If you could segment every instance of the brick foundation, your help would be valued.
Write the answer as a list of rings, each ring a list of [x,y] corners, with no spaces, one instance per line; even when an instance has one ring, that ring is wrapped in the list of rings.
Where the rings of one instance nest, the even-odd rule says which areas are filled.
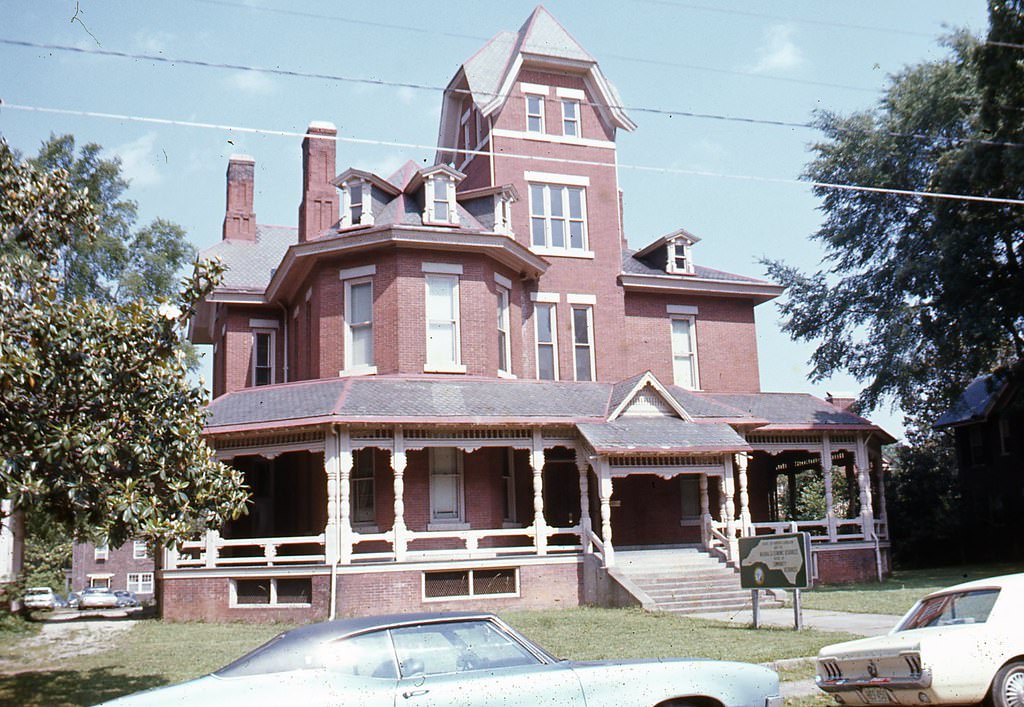
[[[852,548],[813,548],[813,554],[816,570],[815,584],[841,584],[878,581],[878,571],[875,550],[873,546]],[[883,577],[888,576],[891,572],[888,547],[881,547],[880,551]]]

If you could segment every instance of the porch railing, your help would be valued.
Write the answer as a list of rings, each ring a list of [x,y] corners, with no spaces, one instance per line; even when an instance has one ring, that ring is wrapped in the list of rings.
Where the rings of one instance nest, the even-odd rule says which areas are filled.
[[[829,523],[827,519],[751,523],[752,535],[769,535],[799,532],[806,532],[810,534],[812,543],[864,541],[871,538],[865,534],[860,518],[848,519],[836,518],[833,522],[835,529],[835,538],[830,537]],[[879,522],[877,520],[875,526],[878,533]]]
[[[220,537],[218,533],[210,533],[203,539],[181,543],[176,550],[169,551],[167,569],[182,568],[241,566],[277,566],[295,564],[321,564],[326,561],[325,546],[325,535],[242,539],[227,539]]]

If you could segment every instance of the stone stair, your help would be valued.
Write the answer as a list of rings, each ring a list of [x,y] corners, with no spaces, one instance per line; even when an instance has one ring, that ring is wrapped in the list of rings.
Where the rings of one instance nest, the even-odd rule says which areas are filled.
[[[747,610],[751,607],[751,590],[741,588],[739,572],[722,561],[699,548],[676,548],[616,551],[616,565],[614,573],[622,586],[632,593],[646,609],[683,614]],[[770,594],[762,593],[759,604],[763,608],[776,608],[784,605]]]

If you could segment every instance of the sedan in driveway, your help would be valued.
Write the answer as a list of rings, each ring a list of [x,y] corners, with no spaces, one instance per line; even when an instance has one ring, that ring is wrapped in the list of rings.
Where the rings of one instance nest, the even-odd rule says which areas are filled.
[[[577,662],[558,660],[490,614],[456,613],[399,615],[341,620],[302,627],[282,634],[216,672],[188,682],[128,696],[109,703],[118,706],[295,704],[429,707],[455,705],[492,707],[515,705],[573,707],[663,707],[687,705],[727,705],[731,707],[780,707],[778,676],[768,668],[742,663],[684,659]]]
[[[26,590],[23,602],[25,607],[29,609],[46,609],[53,610],[56,606],[56,596],[50,587],[33,587]]]
[[[117,608],[117,597],[108,587],[91,587],[86,589],[80,594],[78,606],[79,610],[102,608]]]
[[[911,609],[888,635],[827,646],[819,651],[817,683],[822,690],[832,694],[839,703],[857,705],[882,704],[916,704],[920,705],[977,703],[985,700],[995,707],[1024,707],[1024,574],[1014,574],[960,584],[926,596]]]

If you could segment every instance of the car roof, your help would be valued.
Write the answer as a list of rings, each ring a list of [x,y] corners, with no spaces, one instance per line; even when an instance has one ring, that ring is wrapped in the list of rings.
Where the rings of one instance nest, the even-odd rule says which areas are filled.
[[[381,615],[340,619],[299,627],[288,632],[289,637],[304,640],[316,640],[320,638],[339,637],[376,629],[413,624],[473,619],[492,620],[497,618],[492,614],[484,612],[467,612],[428,612]]]
[[[982,588],[994,588],[1019,589],[1024,590],[1024,573],[1023,572],[973,580],[942,589],[931,593],[927,596],[932,596],[939,595],[951,592],[964,591]]]

